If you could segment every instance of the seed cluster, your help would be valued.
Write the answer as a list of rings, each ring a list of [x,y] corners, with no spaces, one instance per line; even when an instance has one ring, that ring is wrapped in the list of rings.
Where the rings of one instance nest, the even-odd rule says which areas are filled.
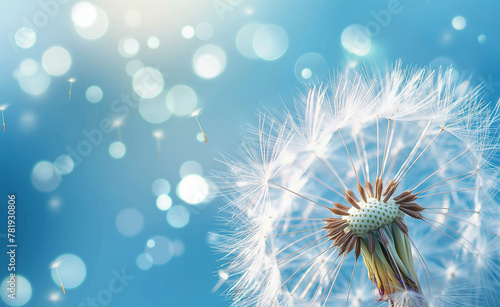
[[[373,231],[385,225],[392,223],[395,219],[404,217],[404,213],[399,210],[399,205],[392,199],[384,202],[375,198],[368,198],[366,203],[362,201],[358,202],[360,209],[353,207],[348,210],[349,215],[343,217],[347,222],[351,231],[357,235],[362,235]]]

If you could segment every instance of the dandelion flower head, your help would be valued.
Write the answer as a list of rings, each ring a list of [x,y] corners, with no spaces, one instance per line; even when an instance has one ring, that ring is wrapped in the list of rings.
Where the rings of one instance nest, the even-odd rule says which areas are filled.
[[[468,81],[455,82],[452,68],[434,71],[429,68],[404,67],[398,62],[384,70],[360,68],[338,72],[328,84],[312,88],[282,115],[260,114],[259,125],[245,138],[238,157],[223,157],[227,171],[217,174],[221,193],[228,201],[223,210],[227,217],[226,232],[217,247],[225,256],[228,290],[234,306],[369,306],[374,304],[396,306],[499,306],[500,280],[498,209],[496,197],[499,173],[496,160],[499,138],[499,108],[484,102],[481,87],[473,87]]]

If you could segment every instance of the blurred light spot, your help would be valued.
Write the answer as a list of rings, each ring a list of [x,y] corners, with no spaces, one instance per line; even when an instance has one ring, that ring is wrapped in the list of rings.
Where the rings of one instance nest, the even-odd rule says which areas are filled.
[[[195,29],[191,26],[187,25],[189,26],[184,26],[181,31],[182,36],[186,39],[190,39],[194,37],[195,33]]]
[[[134,77],[137,71],[144,67],[143,63],[139,60],[135,59],[130,61],[126,64],[126,72],[130,77]]]
[[[32,171],[31,179],[34,186],[39,190],[43,192],[47,192],[55,190],[61,182],[61,176],[57,173],[53,164],[47,161],[42,161],[37,163],[34,167]]]
[[[36,35],[35,31],[31,28],[27,27],[21,27],[21,28],[17,30],[14,36],[14,40],[17,46],[21,47],[19,48],[27,49],[31,47],[35,44],[36,40]]]
[[[244,10],[245,15],[249,16],[252,15],[253,15],[254,11],[254,9],[250,7],[246,8]]]
[[[34,75],[29,76],[23,75],[25,74],[20,74],[18,80],[20,86],[22,90],[29,94],[34,95],[39,95],[45,92],[49,86],[51,79],[50,75],[45,72],[45,71],[41,69],[37,69]]]
[[[179,240],[176,240],[172,242],[173,250],[173,256],[177,256],[176,257],[180,256],[184,253],[185,249],[184,243],[183,242]]]
[[[460,30],[464,29],[466,25],[466,21],[464,17],[460,16],[455,16],[452,21],[452,25],[456,30]]]
[[[482,44],[486,43],[487,39],[487,36],[482,34],[478,36],[478,42]]]
[[[30,58],[23,60],[20,65],[20,71],[22,75],[27,76],[33,76],[38,70],[38,66],[37,62]]]
[[[371,36],[368,30],[363,26],[358,24],[354,24],[347,27],[343,32],[341,37],[341,41],[344,48],[348,51],[357,55],[362,56],[366,55],[370,51],[371,45]]]
[[[196,137],[197,141],[201,142],[205,142],[205,139],[203,133],[199,132],[201,133],[198,133]]]
[[[215,77],[219,75],[224,69],[226,64],[226,56],[222,49],[212,45],[208,45],[198,49],[193,57],[193,67],[195,72],[198,76],[206,79],[210,79]]]
[[[127,25],[128,26],[133,28],[139,26],[142,20],[142,15],[139,11],[132,9],[133,10],[128,10],[125,14],[125,22]]]
[[[167,120],[171,115],[171,113],[163,99],[155,98],[157,99],[144,99],[139,102],[139,110],[142,117],[148,122],[156,124],[161,123]]]
[[[170,89],[167,95],[166,100],[168,109],[176,116],[186,116],[192,113],[192,111],[196,108],[197,104],[197,96],[195,92],[189,87],[185,85],[177,85]]]
[[[183,178],[189,175],[194,174],[199,175],[199,176],[203,175],[203,171],[202,167],[198,162],[194,161],[188,161],[184,163],[183,163],[180,169],[180,174],[181,178]]]
[[[124,209],[117,215],[116,220],[116,226],[118,230],[122,235],[127,236],[134,236],[138,234],[142,230],[144,222],[143,216],[137,209]]]
[[[22,129],[26,131],[31,130],[35,127],[36,123],[36,118],[34,114],[34,113],[28,111],[23,113],[22,113],[19,119],[20,124]]]
[[[162,236],[156,236],[150,239],[155,242],[153,247],[146,246],[145,252],[151,256],[155,265],[162,265],[168,262],[172,258],[173,254],[173,250],[171,242],[166,237]]]
[[[223,238],[220,234],[215,233],[211,232],[210,231],[207,235],[207,242],[210,246],[214,246],[222,242]]]
[[[207,40],[211,38],[213,34],[213,29],[210,23],[204,22],[199,24],[198,24],[195,29],[195,33],[197,37],[201,40]]]
[[[181,180],[177,187],[177,193],[179,197],[184,201],[189,204],[198,204],[204,201],[208,195],[209,187],[207,181],[202,177],[198,175],[188,175]]]
[[[82,284],[85,279],[86,275],[86,267],[82,259],[75,255],[71,254],[64,254],[55,259],[54,263],[61,263],[58,267],[58,271],[65,288],[72,289],[77,287]],[[55,269],[51,269],[51,275],[52,279],[57,286],[60,286],[59,278]]]
[[[72,158],[70,156],[66,155],[61,155],[55,160],[54,165],[55,169],[59,174],[64,175],[71,173],[74,167],[74,162]]]
[[[168,195],[164,194],[161,194],[163,195],[158,196],[156,203],[157,206],[159,210],[165,211],[171,208],[172,204],[172,200]]]
[[[135,55],[136,55],[140,48],[139,43],[136,39],[130,37],[126,37],[121,40],[119,44],[118,50],[122,56],[127,57],[131,57]]]
[[[253,48],[256,54],[261,58],[265,60],[275,60],[281,57],[286,51],[288,47],[288,38],[287,34],[284,29],[276,25],[265,25],[260,27],[254,35],[253,40]]]
[[[16,290],[16,294],[15,299],[9,298],[10,291],[9,290],[10,283],[8,283],[9,277],[5,278],[2,283],[2,286],[0,292],[2,300],[9,306],[22,306],[26,304],[30,299],[32,295],[32,288],[30,283],[25,277],[16,274],[16,283],[14,286]]]
[[[147,43],[148,47],[152,49],[157,49],[159,47],[160,43],[160,42],[159,38],[155,36],[152,36],[148,38]]]
[[[149,239],[147,242],[147,247],[152,248],[155,246],[155,243],[154,239]]]
[[[42,60],[42,64],[45,71],[51,75],[58,76],[62,75],[67,72],[71,65],[71,58],[68,52],[63,48],[59,46],[54,46],[47,50],[43,55]]]
[[[168,181],[162,178],[159,178],[154,181],[152,185],[152,192],[153,192],[155,196],[159,196],[162,194],[168,194],[170,191],[170,185]]]
[[[304,68],[301,72],[301,77],[304,79],[310,79],[312,75],[312,71],[308,68]]]
[[[49,300],[55,303],[56,302],[60,300],[60,292],[54,292],[49,295]]]
[[[91,4],[86,2],[80,2],[75,5],[72,10],[72,17],[73,21],[77,26],[82,27],[87,27],[91,25],[96,21],[97,17],[97,11],[95,7]]]
[[[55,196],[49,200],[48,204],[51,209],[57,209],[61,206],[62,202],[62,201],[59,197]]]
[[[90,25],[86,26],[81,26],[75,23],[75,29],[79,35],[86,39],[97,39],[103,36],[106,32],[108,28],[108,19],[107,15],[103,10],[99,8],[94,6],[96,12],[96,16],[94,21]]]
[[[86,91],[86,97],[88,101],[92,103],[96,103],[102,100],[103,94],[103,93],[100,87],[96,86],[90,86]]]
[[[164,83],[163,77],[159,71],[153,68],[149,67],[144,67],[136,72],[133,78],[133,86],[134,90],[140,97],[145,98],[153,98],[160,94],[163,89]]]
[[[125,154],[126,153],[126,149],[125,145],[121,142],[116,141],[118,142],[113,142],[109,147],[109,153],[113,158],[118,159],[122,158]]]
[[[255,34],[263,25],[256,23],[252,23],[245,26],[241,29],[239,31],[236,38],[236,44],[238,49],[240,53],[246,57],[254,59],[259,57],[254,50],[253,45],[253,41]]]
[[[328,77],[328,65],[324,57],[319,54],[315,53],[306,53],[297,60],[295,64],[295,75],[298,80],[302,82],[306,82],[317,81],[321,82]]]
[[[187,225],[189,221],[190,217],[190,214],[188,210],[184,207],[180,205],[176,205],[171,208],[167,212],[167,220],[170,225],[175,228],[181,228]]]
[[[147,270],[151,268],[153,264],[153,259],[150,254],[144,253],[140,253],[142,254],[139,254],[136,260],[136,263],[139,269],[143,270]]]

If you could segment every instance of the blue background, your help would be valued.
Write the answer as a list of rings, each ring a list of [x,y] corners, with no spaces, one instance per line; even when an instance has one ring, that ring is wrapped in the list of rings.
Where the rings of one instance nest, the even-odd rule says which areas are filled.
[[[224,169],[215,159],[221,153],[234,153],[247,123],[256,125],[258,110],[268,109],[280,115],[283,102],[291,107],[294,95],[305,89],[305,83],[295,75],[295,63],[303,54],[314,52],[324,57],[330,72],[352,63],[364,61],[382,66],[401,58],[404,63],[418,66],[451,64],[476,85],[489,80],[485,92],[490,100],[498,100],[500,81],[500,1],[396,1],[401,12],[390,16],[390,20],[372,37],[370,52],[362,57],[349,53],[342,44],[341,35],[345,28],[353,24],[368,25],[381,10],[388,10],[389,1],[231,1],[187,1],[89,1],[107,12],[109,25],[105,34],[97,40],[84,39],[75,30],[70,13],[77,2],[59,4],[58,13],[37,31],[35,45],[27,50],[13,45],[12,36],[24,24],[23,17],[30,18],[42,9],[38,1],[3,2],[0,20],[0,103],[11,104],[5,112],[7,133],[0,133],[0,234],[6,234],[7,193],[17,194],[17,272],[28,279],[32,287],[32,297],[26,306],[77,306],[106,287],[113,271],[125,268],[127,273],[136,277],[122,292],[112,296],[111,306],[228,306],[229,302],[220,294],[224,288],[211,292],[218,279],[219,256],[210,246],[208,232],[218,232],[224,225],[216,218],[223,199],[213,198],[198,206],[187,205],[174,192],[180,180],[179,168],[186,161],[196,161],[202,165],[206,177],[212,169]],[[116,133],[105,134],[103,141],[51,192],[40,192],[31,182],[32,168],[41,160],[53,161],[84,138],[82,131],[97,128],[102,118],[113,117],[110,106],[114,100],[132,93],[132,78],[126,74],[125,65],[132,59],[139,59],[147,66],[156,67],[163,74],[165,86],[161,98],[173,85],[186,84],[196,92],[199,106],[205,108],[199,118],[210,141],[208,145],[197,140],[198,128],[194,119],[183,116],[172,116],[162,124],[152,124],[144,120],[137,109],[131,109],[120,130],[127,152],[123,159],[113,159],[108,152],[109,144],[116,141]],[[39,63],[44,52],[55,44],[64,48],[71,54],[72,66],[63,76],[51,76],[50,86],[40,95],[31,95],[21,89],[13,73],[24,59],[32,58]],[[278,25],[287,32],[288,48],[280,58],[271,61],[245,58],[236,47],[236,36],[242,27],[253,22]],[[87,270],[86,278],[80,286],[70,289],[55,302],[49,300],[50,294],[61,290],[51,279],[50,263],[67,252],[84,260]],[[135,258],[144,251],[147,240],[156,235],[182,241],[185,249],[182,255],[148,270],[139,270]],[[166,213],[158,209],[150,186],[157,177],[170,181],[173,204],[185,206],[191,214],[189,223],[180,229],[170,226],[165,217]],[[212,79],[202,79],[193,72],[192,59],[197,49],[208,44],[216,45],[226,53],[226,66],[220,75]],[[134,237],[125,237],[116,229],[116,215],[124,208],[135,208],[145,217],[143,230]],[[211,23],[214,35],[208,40],[182,38],[181,31],[185,25],[195,26],[202,22]],[[142,47],[134,57],[124,58],[118,51],[119,41],[126,36],[134,37]],[[140,11],[143,16],[141,26],[129,28],[123,21],[124,12],[130,9]],[[91,85],[98,85],[103,91],[103,100],[93,105],[86,100],[85,91]],[[164,130],[161,159],[156,159],[156,140],[151,136],[155,129]],[[7,256],[4,251],[0,255],[0,279],[7,277]],[[452,19],[460,14],[468,22],[463,30],[453,29]],[[20,119],[26,111],[34,115],[35,122],[28,130]],[[160,47],[153,50],[147,47],[146,39],[153,34],[160,39]],[[71,76],[78,80],[73,84],[72,99],[68,101],[68,80]],[[224,2],[232,8],[220,13],[213,6]],[[56,210],[48,204],[56,197],[62,201]],[[6,237],[1,237],[1,251],[6,249]],[[486,35],[486,43],[478,42],[478,35]]]

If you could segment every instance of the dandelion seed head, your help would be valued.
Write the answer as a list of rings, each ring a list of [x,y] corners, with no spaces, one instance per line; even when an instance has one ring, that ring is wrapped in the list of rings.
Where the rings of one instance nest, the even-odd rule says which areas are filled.
[[[2,104],[4,105],[0,105],[0,111],[2,111],[6,110],[9,105],[7,104]]]
[[[486,305],[491,307],[500,302],[497,294],[500,289],[500,274],[498,242],[487,238],[499,232],[497,194],[500,175],[495,160],[499,147],[499,107],[491,107],[482,100],[481,88],[458,80],[455,70],[406,67],[397,62],[381,71],[361,65],[337,72],[329,83],[308,89],[282,117],[259,113],[259,125],[246,133],[237,158],[226,156],[221,161],[229,171],[216,174],[219,179],[219,191],[228,201],[223,210],[227,215],[228,230],[224,240],[218,241],[217,247],[225,256],[228,287],[227,292],[235,306],[284,306],[288,305],[326,306],[342,300],[352,306],[368,306],[370,300],[385,301],[391,306],[447,306],[450,301],[462,306]]]
[[[75,78],[71,78],[67,80],[69,81],[68,82],[72,83],[76,81],[76,79]]]

